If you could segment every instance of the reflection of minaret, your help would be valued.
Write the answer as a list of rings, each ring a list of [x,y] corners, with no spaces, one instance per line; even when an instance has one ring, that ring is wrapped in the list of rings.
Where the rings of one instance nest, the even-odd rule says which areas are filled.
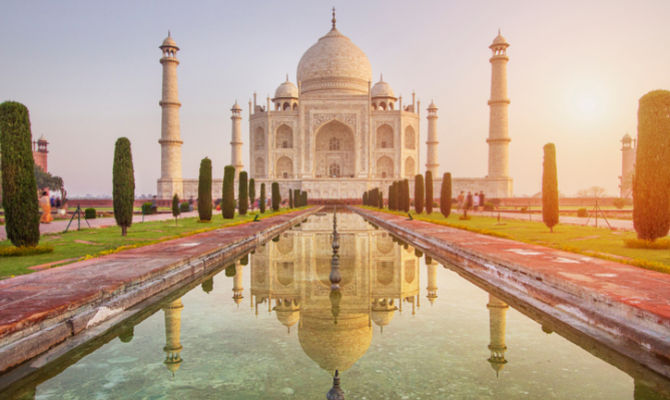
[[[236,304],[240,304],[243,298],[243,284],[242,265],[238,263],[236,266],[236,271],[235,275],[233,279],[233,297],[232,297]]]
[[[174,374],[179,368],[182,362],[180,354],[182,349],[180,342],[180,336],[181,314],[183,307],[181,299],[177,299],[163,308],[165,315],[166,347],[165,345],[164,349],[166,356],[164,363],[169,370]]]
[[[437,297],[437,264],[436,262],[427,263],[427,277],[428,281],[427,292],[427,298],[432,305]]]
[[[496,376],[498,376],[499,372],[507,362],[504,356],[507,348],[505,344],[506,316],[508,305],[499,299],[490,294],[489,295],[489,302],[486,307],[489,309],[490,321],[490,343],[488,347],[491,353],[491,355],[488,361],[496,372]]]

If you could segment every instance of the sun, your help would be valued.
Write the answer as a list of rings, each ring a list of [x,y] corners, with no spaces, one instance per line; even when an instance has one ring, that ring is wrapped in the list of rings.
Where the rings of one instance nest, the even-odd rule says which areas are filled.
[[[596,115],[599,108],[599,104],[595,96],[589,95],[583,95],[578,98],[576,104],[578,110],[582,115],[588,117],[592,117]]]

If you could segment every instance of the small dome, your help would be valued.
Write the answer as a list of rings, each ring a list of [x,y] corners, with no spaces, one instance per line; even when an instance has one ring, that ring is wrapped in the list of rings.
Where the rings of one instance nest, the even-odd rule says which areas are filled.
[[[171,37],[171,35],[169,31],[167,36],[162,43],[161,48],[166,47],[173,47],[179,50],[179,49],[176,43]]]
[[[236,100],[234,105],[232,106],[231,111],[240,111],[242,110],[237,101],[238,100]]]
[[[632,142],[632,137],[627,133],[623,136],[622,141],[623,142]]]
[[[383,76],[381,76],[379,82],[375,83],[371,90],[371,97],[373,98],[382,97],[386,97],[395,98],[394,93],[391,87],[387,82],[383,81]]]
[[[431,100],[431,102],[429,106],[428,107],[429,112],[431,110],[436,110],[438,109],[436,105],[435,105],[433,100]]]
[[[38,140],[38,141],[42,141],[46,142],[47,140],[45,136],[43,135],[41,135],[39,139]]]
[[[299,93],[296,85],[289,81],[288,77],[287,75],[286,81],[279,85],[275,92],[275,98],[298,98]]]
[[[509,46],[509,44],[506,40],[501,34],[500,29],[498,32],[498,35],[495,37],[491,46],[498,46],[500,45]]]

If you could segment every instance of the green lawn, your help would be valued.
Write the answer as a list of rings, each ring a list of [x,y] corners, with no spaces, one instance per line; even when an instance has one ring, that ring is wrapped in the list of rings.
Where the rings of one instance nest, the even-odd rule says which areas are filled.
[[[670,273],[670,251],[628,248],[624,246],[624,239],[636,239],[636,232],[612,231],[608,229],[562,224],[555,226],[552,234],[543,223],[519,220],[502,219],[500,224],[495,217],[471,216],[471,220],[459,220],[460,215],[452,213],[447,219],[440,212],[434,212],[429,216],[424,213],[418,215],[412,214],[414,218],[480,233],[487,234],[540,245],[616,261],[663,272]],[[383,210],[391,213],[402,215],[406,214]],[[379,209],[365,207],[370,209],[379,211]]]
[[[214,213],[211,222],[201,223],[194,217],[178,220],[176,227],[174,219],[133,224],[129,229],[126,237],[122,237],[120,228],[115,226],[93,229],[83,229],[79,231],[71,231],[67,233],[49,234],[41,236],[40,244],[51,245],[55,250],[51,253],[19,257],[0,257],[0,279],[35,272],[27,267],[62,261],[53,266],[61,265],[79,260],[85,257],[92,257],[119,250],[123,250],[123,246],[136,247],[188,235],[232,225],[236,225],[254,220],[255,211],[243,216],[236,215],[233,220],[224,220],[219,213]],[[291,210],[283,209],[275,213],[268,211],[260,218],[265,218],[301,209],[306,207]],[[0,246],[11,246],[10,241],[0,241]]]

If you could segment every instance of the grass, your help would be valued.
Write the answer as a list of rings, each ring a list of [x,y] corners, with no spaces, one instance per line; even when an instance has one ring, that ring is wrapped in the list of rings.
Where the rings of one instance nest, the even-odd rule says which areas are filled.
[[[537,222],[508,219],[502,219],[500,225],[496,218],[476,215],[469,215],[470,220],[459,220],[460,215],[452,213],[447,219],[441,213],[435,212],[429,215],[423,214],[412,214],[414,219],[421,220],[475,232],[553,248],[619,262],[666,273],[670,273],[670,252],[657,249],[628,247],[625,243],[636,242],[636,233],[583,226],[563,224],[555,225],[553,234],[542,222]],[[406,213],[390,211],[386,209],[382,211],[394,214],[406,216]],[[667,243],[668,239],[659,239],[661,243]],[[379,211],[377,208],[365,207],[369,209]]]
[[[95,257],[137,247],[226,227],[234,226],[249,222],[255,218],[255,211],[244,216],[236,215],[234,219],[228,220],[222,219],[221,214],[213,214],[212,221],[208,222],[200,222],[197,217],[179,219],[177,226],[174,219],[133,224],[129,229],[126,237],[121,236],[121,230],[118,226],[70,231],[66,233],[49,234],[41,236],[40,246],[53,247],[53,253],[29,255],[18,257],[0,257],[0,279],[35,272],[28,267],[39,265],[51,264],[47,267],[55,267],[76,261]],[[260,217],[262,219],[306,208],[306,207],[294,209],[282,209],[277,212],[268,211]],[[9,241],[0,241],[0,253],[5,249],[13,247]]]

